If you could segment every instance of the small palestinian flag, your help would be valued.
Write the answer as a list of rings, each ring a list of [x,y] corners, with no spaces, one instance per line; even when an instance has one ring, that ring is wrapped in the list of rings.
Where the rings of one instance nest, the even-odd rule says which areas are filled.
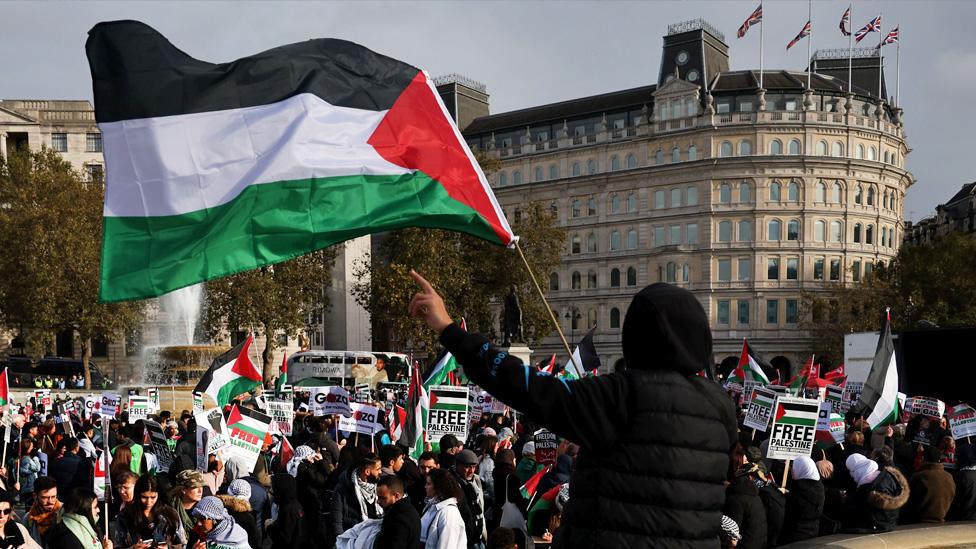
[[[288,383],[287,366],[287,354],[283,352],[283,358],[281,367],[280,372],[275,384],[275,393],[279,395],[282,394],[283,387]]]
[[[226,422],[230,435],[230,439],[237,439],[247,441],[252,444],[260,445],[265,440],[271,420],[271,417],[259,411],[240,407],[235,404],[232,408]]]
[[[446,352],[434,366],[423,385],[425,389],[438,385],[460,385],[457,373],[463,375],[461,367],[451,352]],[[466,331],[466,321],[462,318],[460,322],[461,329]],[[465,383],[467,382],[465,377]]]
[[[535,531],[534,526],[537,520],[549,521],[550,511],[555,505],[555,501],[564,484],[560,484],[555,486],[539,497],[531,506],[528,510],[527,517],[527,525],[528,531]]]
[[[314,39],[276,48],[227,63],[215,64],[193,59],[148,25],[134,21],[101,22],[90,29],[86,49],[92,75],[96,118],[102,137],[106,169],[100,299],[114,301],[153,297],[196,283],[273,264],[363,235],[407,227],[439,228],[466,233],[499,245],[510,245],[516,240],[488,182],[425,72],[346,40]]]
[[[819,406],[817,401],[801,402],[795,402],[795,400],[808,400],[806,399],[798,399],[778,398],[776,402],[776,408],[773,421],[778,424],[786,424],[798,426],[816,427],[819,415]]]
[[[546,467],[541,469],[528,479],[524,485],[520,488],[520,492],[526,500],[530,500],[535,494],[541,480],[552,467]]]
[[[747,382],[751,382],[750,385],[755,385],[768,386],[770,382],[763,369],[765,363],[744,338],[743,345],[738,364],[726,382],[726,387],[728,388],[737,386],[744,389]]]
[[[294,455],[294,449],[286,436],[282,436],[279,448],[279,458],[278,462],[282,467],[290,461]]]
[[[253,334],[249,334],[246,340],[215,359],[205,374],[195,387],[194,391],[205,393],[215,400],[218,407],[222,408],[237,396],[255,389],[262,384],[262,376],[251,361],[248,354],[249,348],[253,340]]]
[[[10,395],[8,375],[8,368],[5,367],[0,374],[0,406],[6,406],[10,404]]]
[[[567,379],[579,379],[583,377],[588,373],[597,371],[601,364],[600,358],[596,351],[593,337],[596,327],[594,326],[583,338],[574,351],[573,355],[573,359],[568,362],[565,369]],[[577,367],[582,368],[581,372]]]

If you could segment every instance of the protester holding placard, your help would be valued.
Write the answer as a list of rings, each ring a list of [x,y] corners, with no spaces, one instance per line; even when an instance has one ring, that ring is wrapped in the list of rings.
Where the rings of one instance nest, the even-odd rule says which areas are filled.
[[[823,514],[825,498],[825,493],[818,468],[812,458],[802,457],[792,461],[792,482],[788,484],[789,489],[787,494],[786,511],[781,535],[778,541],[782,544],[805,540],[818,536],[820,532],[820,518]]]

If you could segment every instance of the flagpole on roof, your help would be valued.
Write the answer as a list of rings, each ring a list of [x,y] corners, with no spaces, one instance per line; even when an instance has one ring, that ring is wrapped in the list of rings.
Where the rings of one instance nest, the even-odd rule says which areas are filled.
[[[852,94],[852,72],[853,38],[854,33],[853,29],[854,13],[854,2],[852,1],[850,5],[850,20],[848,23],[849,50],[848,75],[847,82],[848,80],[848,94]]]
[[[896,43],[896,81],[895,104],[896,107],[900,107],[899,95],[900,87],[900,26],[895,26],[899,31],[898,41]]]
[[[763,35],[764,26],[762,18],[759,22],[760,28],[760,59],[759,82],[759,88],[760,90],[764,89],[763,84],[763,70],[764,66],[763,59],[763,42],[764,44]],[[762,1],[760,4],[760,12],[762,9]]]
[[[882,37],[878,44],[879,64],[878,93],[879,100],[885,100],[882,96],[883,67],[883,50],[884,34],[879,24],[878,32]],[[881,14],[879,14],[879,21],[881,21]]]
[[[812,41],[813,37],[812,14],[812,0],[808,0],[808,23],[810,26],[810,31],[808,37],[808,64],[807,89],[811,90],[812,56]]]

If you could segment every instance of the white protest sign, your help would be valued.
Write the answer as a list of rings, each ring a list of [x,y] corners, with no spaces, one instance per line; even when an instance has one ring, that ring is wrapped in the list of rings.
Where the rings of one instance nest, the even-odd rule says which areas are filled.
[[[921,415],[934,418],[941,418],[945,412],[945,403],[935,398],[920,396],[907,398],[905,405],[905,411],[917,415]]]
[[[207,473],[208,456],[224,449],[229,446],[228,429],[222,413],[219,409],[213,409],[195,415],[197,439],[197,470]]]
[[[122,407],[122,397],[119,393],[104,392],[101,396],[100,414],[111,417],[116,416]]]
[[[199,392],[192,392],[192,411],[194,415],[196,415],[204,411],[203,394]]]
[[[761,388],[765,386],[763,383],[752,380],[746,380],[743,385],[743,406],[747,408],[753,395],[753,391],[757,388]]]
[[[430,405],[427,427],[428,439],[432,441],[438,441],[443,435],[452,434],[459,440],[466,440],[469,426],[468,401],[468,390],[464,387],[442,385],[429,387]]]
[[[354,432],[368,435],[372,435],[377,431],[379,427],[377,423],[379,409],[372,405],[357,403],[350,403],[351,413],[351,417],[340,417],[339,426],[339,430],[347,432]]]
[[[227,422],[231,447],[229,451],[232,456],[238,457],[244,462],[245,470],[249,473],[253,471],[258,459],[267,434],[271,418],[264,413],[235,405],[232,409]]]
[[[351,415],[350,398],[349,394],[343,387],[331,386],[329,387],[311,387],[309,400],[312,408],[312,414],[315,416],[321,416],[338,415],[347,416]]]
[[[817,427],[816,440],[829,446],[843,442],[845,438],[845,424],[843,416],[833,411],[831,403],[825,401],[820,403]]]
[[[159,401],[159,389],[155,387],[151,387],[147,389],[148,397],[154,408],[154,410],[159,410],[160,406]]]
[[[159,423],[151,420],[146,420],[145,425],[149,434],[152,451],[156,458],[157,468],[158,472],[168,472],[173,462],[173,457],[166,440],[167,440],[162,427]]]
[[[97,396],[86,396],[82,398],[84,419],[90,419],[93,414],[100,414],[101,410],[101,397]]]
[[[138,420],[146,420],[151,414],[153,410],[153,405],[149,398],[137,395],[130,395],[128,398],[128,405],[129,421],[134,422]]]
[[[825,389],[825,401],[829,403],[833,412],[844,413],[849,409],[849,403],[845,403],[843,398],[844,392],[844,388],[834,385],[827,385]]]
[[[976,435],[976,409],[966,404],[960,404],[950,408],[948,414],[948,418],[953,438],[958,440],[964,438]]]
[[[291,437],[294,417],[294,411],[292,401],[279,401],[270,399],[266,401],[266,411],[271,418],[269,429],[270,434],[279,434]]]
[[[759,387],[753,389],[743,424],[746,427],[755,429],[762,432],[766,431],[769,425],[774,403],[777,396],[775,392],[765,388]]]
[[[51,404],[52,402],[50,389],[38,389],[34,391],[35,401],[37,405],[43,405],[45,410],[46,411],[50,411]]]
[[[365,403],[372,401],[372,396],[369,384],[359,384],[355,386],[355,398],[354,396],[356,402]]]
[[[795,459],[801,457],[810,457],[813,448],[820,406],[817,400],[779,396],[775,404],[772,420],[772,428],[767,455],[771,459]]]
[[[494,399],[488,392],[476,387],[471,387],[469,395],[469,407],[472,413],[480,412],[481,413],[491,413],[493,409]]]

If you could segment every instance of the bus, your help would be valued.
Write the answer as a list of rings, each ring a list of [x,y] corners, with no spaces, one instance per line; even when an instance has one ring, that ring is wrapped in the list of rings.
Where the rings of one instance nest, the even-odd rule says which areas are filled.
[[[84,388],[71,383],[72,378],[84,380],[84,374],[82,361],[78,359],[54,357],[35,358],[26,356],[8,356],[0,365],[7,368],[8,383],[11,388],[24,389],[33,389],[38,388],[37,382],[41,383],[40,387],[47,387],[45,382],[50,379],[52,383],[52,389],[75,390]],[[113,384],[101,371],[94,361],[89,360],[89,369],[92,381],[92,389],[110,388]],[[63,380],[64,386],[60,385]]]
[[[352,387],[356,385],[368,384],[372,390],[379,383],[409,380],[412,367],[407,354],[387,352],[315,350],[297,352],[287,358],[288,380],[293,386],[300,387],[333,385],[337,386]]]

